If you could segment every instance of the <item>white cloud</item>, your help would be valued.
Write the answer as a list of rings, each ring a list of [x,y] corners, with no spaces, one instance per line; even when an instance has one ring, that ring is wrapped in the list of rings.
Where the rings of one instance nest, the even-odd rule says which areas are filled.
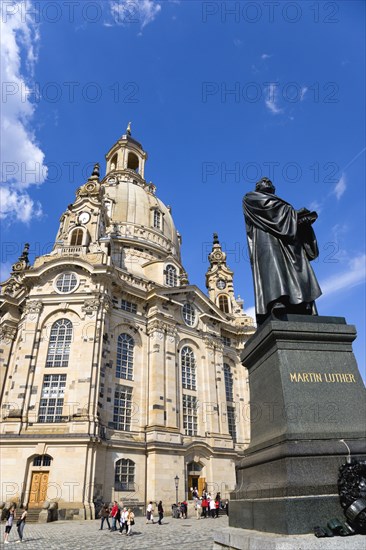
[[[265,99],[265,104],[268,109],[274,114],[279,114],[283,112],[283,109],[279,107],[278,102],[278,88],[276,84],[277,83],[270,83],[268,86],[268,92],[267,99]]]
[[[256,320],[255,306],[251,306],[253,307],[246,308],[244,312],[247,315],[254,319],[255,322]]]
[[[339,200],[341,198],[345,191],[347,187],[345,175],[343,173],[341,177],[335,186],[333,192],[336,196],[337,200]]]
[[[264,60],[268,59],[272,57],[272,55],[264,53],[261,55],[261,59]]]
[[[303,101],[308,90],[309,89],[305,86],[302,86],[300,94],[300,101]]]
[[[39,205],[34,202],[25,190],[30,185],[43,183],[47,175],[47,168],[44,164],[44,154],[36,142],[34,133],[30,127],[35,107],[29,99],[31,83],[34,71],[34,65],[37,60],[37,49],[40,39],[38,27],[30,15],[32,6],[29,1],[26,12],[22,7],[21,0],[14,4],[10,13],[2,14],[1,23],[1,75],[3,96],[2,101],[1,144],[1,214],[1,218],[17,219],[28,223],[33,216],[39,216],[41,211]]]
[[[342,290],[347,290],[365,282],[366,278],[366,254],[361,254],[352,259],[349,263],[347,270],[331,277],[320,283],[323,294],[321,298],[325,298]]]
[[[138,2],[129,0],[111,0],[110,3],[111,14],[115,24],[124,26],[133,23],[139,23],[141,29],[153,21],[161,10],[161,5],[155,0],[138,0]],[[108,23],[106,26],[110,26]]]
[[[0,186],[0,219],[6,219],[10,221],[16,220],[25,223],[29,223],[32,218],[38,218],[42,216],[42,208],[39,202],[33,201],[27,193],[14,189],[3,186]]]

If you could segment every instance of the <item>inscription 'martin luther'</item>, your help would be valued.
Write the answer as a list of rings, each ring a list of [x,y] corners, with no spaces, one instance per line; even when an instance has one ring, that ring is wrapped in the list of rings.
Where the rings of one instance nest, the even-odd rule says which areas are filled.
[[[307,373],[290,373],[290,382],[300,382],[309,383],[311,382],[316,383],[320,382],[333,383],[356,383],[356,381],[353,374],[347,373],[314,373],[311,372]]]

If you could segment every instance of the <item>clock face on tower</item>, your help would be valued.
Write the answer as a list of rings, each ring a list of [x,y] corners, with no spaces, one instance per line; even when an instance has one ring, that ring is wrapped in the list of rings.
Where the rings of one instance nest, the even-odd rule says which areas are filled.
[[[225,289],[226,286],[226,282],[222,279],[218,279],[216,283],[217,288],[221,290]]]
[[[84,224],[86,224],[90,219],[90,214],[87,212],[81,212],[78,217],[78,219],[79,223]]]

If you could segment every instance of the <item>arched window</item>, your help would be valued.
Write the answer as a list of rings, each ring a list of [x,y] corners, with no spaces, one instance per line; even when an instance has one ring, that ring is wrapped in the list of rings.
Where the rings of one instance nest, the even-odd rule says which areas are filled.
[[[221,310],[225,313],[229,313],[230,312],[228,298],[226,295],[220,295],[218,299],[218,305]]]
[[[127,168],[130,169],[134,170],[137,174],[138,172],[139,164],[139,160],[137,156],[134,153],[130,152],[128,156],[128,159]]]
[[[236,427],[236,415],[233,393],[233,378],[230,366],[224,362],[224,374],[225,386],[227,405],[227,414],[228,430],[234,442],[237,440]]]
[[[82,229],[80,228],[76,228],[78,229],[74,229],[71,234],[70,245],[73,246],[80,246],[82,245],[84,233]]]
[[[135,464],[132,460],[128,459],[121,459],[116,462],[115,469],[115,491],[135,491]]]
[[[48,350],[46,361],[46,367],[67,367],[69,361],[70,347],[72,339],[72,324],[70,320],[66,319],[60,319],[53,324],[51,329]]]
[[[119,335],[117,343],[117,352],[116,375],[119,379],[120,378],[131,380],[133,379],[133,361],[134,343],[134,339],[129,335],[125,333]]]
[[[192,304],[187,302],[183,306],[182,313],[184,321],[188,326],[194,326],[196,322],[196,311],[193,305]]]
[[[170,264],[166,266],[165,275],[165,281],[167,286],[173,287],[177,286],[178,279],[177,274],[177,269],[172,265]]]
[[[161,213],[159,210],[155,209],[153,215],[153,227],[159,229],[161,229]]]
[[[195,356],[193,351],[190,347],[186,346],[181,349],[181,357],[182,379],[182,384],[183,388],[192,390],[196,390],[196,365]]]
[[[39,455],[35,457],[33,461],[33,466],[49,466],[51,465],[52,457],[48,455]]]
[[[110,164],[110,170],[112,171],[116,169],[117,167],[117,157],[118,159],[117,152],[112,158]]]
[[[225,384],[226,400],[232,402],[233,400],[233,378],[231,370],[229,365],[225,363],[224,362],[223,368],[224,366],[224,378]]]

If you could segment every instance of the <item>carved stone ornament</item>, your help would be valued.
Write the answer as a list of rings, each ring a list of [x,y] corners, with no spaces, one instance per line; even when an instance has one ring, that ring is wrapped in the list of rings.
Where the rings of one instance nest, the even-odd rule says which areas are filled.
[[[99,183],[96,181],[89,181],[86,183],[77,190],[77,196],[98,196],[100,192],[101,187]]]
[[[85,300],[83,305],[81,309],[87,314],[91,315],[95,313],[99,308],[100,303],[100,299],[98,298],[94,298],[96,299],[91,299]]]
[[[17,332],[16,328],[4,325],[0,327],[0,341],[6,344],[9,343],[14,340]]]
[[[7,284],[3,286],[3,290],[4,294],[13,295],[20,289],[23,287],[23,284],[21,283],[19,275],[12,275]]]
[[[23,310],[26,315],[33,315],[38,314],[42,311],[43,307],[43,305],[41,301],[33,300],[31,301],[27,301],[26,305],[24,306],[24,310]]]
[[[147,331],[148,335],[151,336],[155,333],[159,339],[163,339],[163,333],[167,331],[168,329],[168,325],[162,321],[155,319],[148,324]]]

